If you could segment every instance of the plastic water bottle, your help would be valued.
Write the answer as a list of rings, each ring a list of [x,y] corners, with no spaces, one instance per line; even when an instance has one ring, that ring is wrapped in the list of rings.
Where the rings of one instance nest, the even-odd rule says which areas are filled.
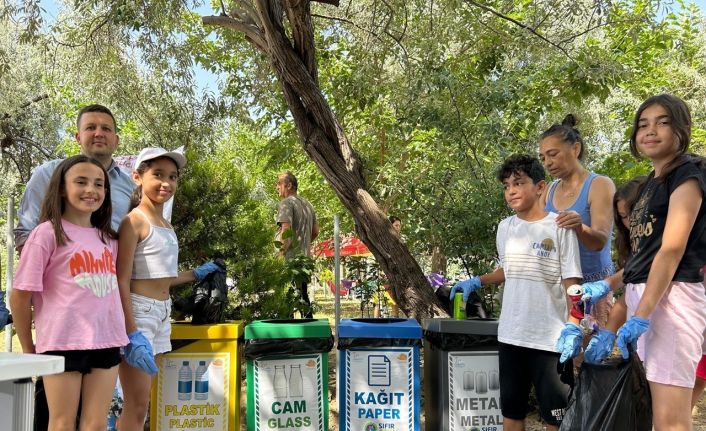
[[[182,366],[179,370],[178,377],[178,400],[186,401],[191,400],[192,389],[193,379],[193,371],[189,365],[189,361],[183,361]]]
[[[194,398],[197,400],[208,400],[208,368],[205,361],[199,361],[199,365],[196,369],[195,376],[195,393]]]

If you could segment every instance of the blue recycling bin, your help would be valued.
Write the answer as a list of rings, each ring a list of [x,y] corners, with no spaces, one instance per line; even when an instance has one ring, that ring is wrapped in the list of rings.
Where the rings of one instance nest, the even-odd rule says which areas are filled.
[[[339,427],[340,431],[367,430],[399,430],[420,431],[420,349],[422,342],[422,328],[415,319],[378,318],[380,319],[346,319],[341,321],[338,327],[338,347],[340,351],[339,416]]]

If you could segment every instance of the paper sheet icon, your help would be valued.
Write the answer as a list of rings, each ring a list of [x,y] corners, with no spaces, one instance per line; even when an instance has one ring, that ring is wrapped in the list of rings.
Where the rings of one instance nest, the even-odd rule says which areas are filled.
[[[368,355],[368,386],[390,386],[391,382],[390,381],[391,367],[390,360],[384,355]]]

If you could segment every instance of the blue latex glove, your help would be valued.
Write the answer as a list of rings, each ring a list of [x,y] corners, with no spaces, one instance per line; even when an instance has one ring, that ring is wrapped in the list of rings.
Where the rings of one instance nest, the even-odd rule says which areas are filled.
[[[629,351],[628,346],[631,345],[635,348],[637,339],[645,332],[649,329],[650,321],[633,315],[618,331],[617,334],[617,344],[621,351],[624,359],[629,359]]]
[[[196,268],[192,271],[197,281],[201,281],[212,272],[224,272],[224,269],[212,260],[211,260]]]
[[[144,335],[138,330],[128,334],[129,344],[124,349],[124,356],[127,363],[131,366],[139,369],[150,375],[157,374],[158,370],[156,363],[155,363],[153,350],[151,345]]]
[[[581,353],[581,349],[583,338],[583,330],[577,325],[571,322],[567,322],[558,339],[556,345],[556,351],[561,353],[560,362],[563,363]]]
[[[455,293],[459,292],[463,292],[463,300],[465,303],[472,292],[481,288],[480,276],[476,276],[469,279],[460,282],[454,285],[450,292],[449,298],[452,302],[454,299]]]
[[[584,356],[585,360],[589,363],[596,364],[600,363],[604,359],[611,353],[616,338],[616,334],[606,329],[599,329],[599,332],[592,337],[586,349]]]
[[[0,329],[2,329],[7,325],[9,314],[9,312],[4,301],[4,292],[0,290]]]
[[[601,299],[607,295],[610,291],[610,287],[605,280],[598,281],[585,283],[581,285],[584,293],[581,299],[584,303],[586,302],[590,302],[590,304],[594,305]]]

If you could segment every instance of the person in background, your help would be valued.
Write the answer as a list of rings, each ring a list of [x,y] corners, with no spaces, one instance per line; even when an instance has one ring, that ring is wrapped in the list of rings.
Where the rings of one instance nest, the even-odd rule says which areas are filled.
[[[684,101],[672,95],[663,94],[648,98],[637,110],[630,140],[631,151],[635,157],[647,157],[653,167],[630,215],[630,255],[623,273],[627,319],[617,332],[616,341],[624,357],[628,359],[631,349],[642,336],[644,355],[639,357],[644,363],[652,397],[653,422],[656,430],[692,430],[691,405],[697,366],[703,355],[704,331],[706,327],[706,293],[702,269],[706,261],[706,200],[706,159],[688,153],[692,122],[689,108]],[[611,289],[596,289],[590,300],[599,298]],[[601,350],[595,359],[603,359],[605,350]]]
[[[629,220],[630,214],[647,179],[647,176],[639,176],[620,186],[616,191],[613,201],[614,220],[616,228],[617,263],[620,270],[603,281],[587,283],[583,285],[584,293],[582,300],[590,301],[593,296],[600,296],[603,291],[607,291],[612,285],[616,289],[623,287],[622,278],[625,265],[630,255],[630,243]],[[605,328],[599,328],[598,332],[590,339],[584,357],[587,362],[595,364],[599,363],[612,351],[617,331],[621,325],[625,322],[627,313],[627,305],[625,301],[625,295],[621,295],[614,305]],[[642,340],[638,340],[637,350],[640,357],[644,356]]]
[[[49,411],[48,430],[76,430],[76,416],[81,403],[80,430],[106,430],[108,409],[116,382],[121,347],[128,344],[115,269],[117,249],[116,235],[111,226],[111,205],[109,176],[101,162],[83,154],[65,159],[54,170],[40,212],[40,224],[31,232],[24,245],[17,270],[11,300],[15,326],[23,352],[62,356],[64,360],[64,373],[44,376],[44,386]],[[36,345],[32,332],[32,304],[36,331]]]
[[[615,186],[610,178],[586,170],[581,163],[585,154],[585,144],[581,135],[576,127],[577,119],[569,113],[560,124],[554,124],[541,135],[539,141],[540,159],[552,177],[558,179],[549,185],[545,194],[546,210],[558,214],[557,223],[560,227],[573,230],[578,238],[584,282],[602,280],[615,272],[611,254],[612,226],[612,202]],[[597,303],[591,312],[601,327],[605,325],[612,302],[612,298],[607,298]]]
[[[562,420],[567,404],[573,373],[572,367],[563,367],[562,374],[558,373],[560,355],[555,350],[555,342],[565,328],[578,328],[576,318],[568,323],[569,309],[566,288],[580,281],[581,271],[577,238],[574,230],[560,228],[556,222],[558,215],[545,210],[542,200],[546,185],[544,169],[537,158],[527,155],[513,155],[507,159],[499,169],[497,177],[503,186],[505,200],[516,214],[501,221],[498,226],[496,242],[500,266],[492,272],[460,282],[452,288],[449,297],[452,302],[455,292],[463,292],[463,302],[467,301],[470,294],[484,285],[505,283],[498,329],[499,353],[500,403],[503,416],[503,429],[507,431],[523,431],[531,386],[535,387],[541,417],[547,424],[548,430],[557,430]]]
[[[311,256],[311,243],[318,237],[319,229],[314,208],[307,200],[298,195],[298,182],[296,176],[287,170],[278,176],[276,187],[280,200],[276,221],[278,229],[276,238],[282,245],[279,253],[285,260],[289,260],[298,255]],[[312,318],[311,303],[308,293],[308,281],[297,285],[302,300],[306,309],[302,317],[307,318]],[[285,232],[292,232],[286,235]]]
[[[401,237],[401,220],[398,216],[390,215],[392,216],[389,216],[390,223],[391,223],[393,228],[399,237],[400,235]]]
[[[171,225],[163,216],[163,206],[176,193],[179,171],[186,165],[186,158],[180,153],[167,151],[162,148],[153,147],[143,149],[138,156],[133,177],[137,185],[131,204],[134,208],[121,223],[119,233],[119,247],[117,263],[118,282],[124,315],[124,325],[131,343],[123,352],[127,362],[120,365],[120,376],[124,397],[123,411],[120,420],[120,431],[139,431],[143,429],[149,403],[153,376],[158,370],[156,365],[162,354],[171,350],[170,335],[171,300],[169,294],[170,287],[189,282],[203,280],[209,273],[224,270],[214,262],[210,261],[193,270],[177,272],[179,246],[176,235]]]

